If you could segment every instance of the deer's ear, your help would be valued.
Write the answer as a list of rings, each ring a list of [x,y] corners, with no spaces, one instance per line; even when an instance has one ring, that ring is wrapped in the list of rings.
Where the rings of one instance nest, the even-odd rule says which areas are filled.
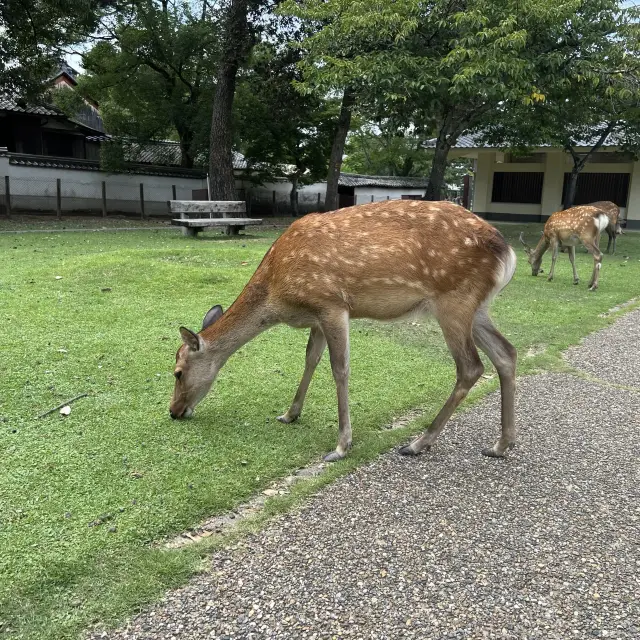
[[[219,305],[215,305],[208,311],[203,320],[202,325],[202,330],[206,329],[209,326],[219,319],[223,313],[223,308]]]
[[[200,339],[197,334],[193,332],[185,327],[180,327],[179,330],[184,344],[188,346],[192,351],[198,351],[200,348]]]

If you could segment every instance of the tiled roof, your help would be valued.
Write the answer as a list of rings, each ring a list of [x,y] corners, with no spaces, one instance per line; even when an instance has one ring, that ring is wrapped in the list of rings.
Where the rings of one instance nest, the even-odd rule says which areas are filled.
[[[453,148],[459,149],[463,148],[472,149],[508,148],[509,144],[489,144],[482,141],[482,133],[473,133],[460,136]],[[595,135],[591,138],[574,141],[574,147],[590,147],[594,146],[599,138],[599,135]],[[611,133],[602,146],[604,148],[614,148],[620,145],[620,140],[616,133]],[[424,143],[424,147],[429,148],[435,148],[436,142],[436,137],[428,140]],[[552,147],[555,145],[544,144],[540,145],[532,145],[536,148],[543,148]]]
[[[52,168],[97,171],[101,171],[100,162],[81,159],[50,157],[38,155],[21,154],[9,153],[9,163],[15,165],[33,167],[45,167]],[[202,171],[197,169],[186,169],[178,167],[174,167],[154,165],[142,165],[133,163],[125,169],[124,173],[150,175],[173,176],[182,176],[202,178],[204,175]]]
[[[33,105],[25,105],[23,108],[13,101],[6,99],[0,98],[0,111],[9,111],[16,112],[39,115],[44,115],[59,116],[63,114],[52,107],[48,107]]]
[[[428,178],[424,177],[407,177],[385,176],[370,176],[347,173],[341,173],[339,179],[339,185],[349,187],[370,187],[403,188],[426,188],[428,184]]]
[[[125,159],[129,162],[161,166],[174,166],[179,167],[181,162],[181,155],[179,143],[174,141],[152,141],[154,142],[142,143],[130,142],[125,145]],[[248,166],[244,157],[240,152],[233,151],[233,169],[244,169]],[[103,135],[87,136],[87,140],[98,142],[107,142],[113,138],[109,134]],[[200,165],[204,164],[196,161],[196,165]]]

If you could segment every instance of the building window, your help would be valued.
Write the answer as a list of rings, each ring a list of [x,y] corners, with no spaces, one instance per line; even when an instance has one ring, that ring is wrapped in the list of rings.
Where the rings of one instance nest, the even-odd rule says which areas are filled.
[[[492,202],[537,204],[541,203],[544,172],[495,172],[493,180],[492,197]]]
[[[612,202],[621,207],[627,207],[628,194],[630,177],[628,173],[588,173],[584,172],[579,174],[577,183],[576,194],[574,201],[574,205],[588,204],[592,202],[607,200]],[[564,180],[562,202],[564,200],[570,173],[564,173]]]

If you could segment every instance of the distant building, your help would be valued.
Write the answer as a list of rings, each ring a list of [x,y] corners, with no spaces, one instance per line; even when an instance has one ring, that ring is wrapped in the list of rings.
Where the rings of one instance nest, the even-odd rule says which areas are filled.
[[[527,156],[517,155],[503,148],[484,145],[478,136],[469,135],[460,137],[449,156],[475,159],[473,199],[472,210],[490,220],[537,222],[545,221],[553,213],[561,209],[565,191],[572,164],[570,156],[560,148],[546,147],[533,148]],[[621,207],[621,218],[626,219],[628,228],[640,228],[640,163],[629,154],[622,151],[611,136],[600,149],[594,153],[579,176],[575,204],[582,204],[603,200],[613,201]],[[576,148],[577,153],[587,153],[595,141],[585,140],[583,145]]]

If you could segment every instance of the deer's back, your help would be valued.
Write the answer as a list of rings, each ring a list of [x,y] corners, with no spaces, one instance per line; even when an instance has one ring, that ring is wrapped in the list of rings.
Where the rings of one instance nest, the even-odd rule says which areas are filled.
[[[561,242],[570,243],[571,239],[577,240],[584,236],[588,236],[598,229],[602,230],[608,224],[609,219],[606,213],[601,209],[592,205],[579,205],[565,210],[556,212],[550,216],[545,225],[544,230],[544,235],[549,239],[553,237],[558,237]],[[606,217],[606,223],[603,221]]]
[[[345,305],[353,317],[393,318],[409,311],[422,301],[455,292],[464,297],[483,300],[495,286],[510,248],[496,229],[462,207],[448,202],[410,201],[389,201],[351,207],[327,214],[308,215],[294,223],[274,244],[265,258],[259,276],[266,282],[273,297],[288,304],[321,307],[331,304]]]

